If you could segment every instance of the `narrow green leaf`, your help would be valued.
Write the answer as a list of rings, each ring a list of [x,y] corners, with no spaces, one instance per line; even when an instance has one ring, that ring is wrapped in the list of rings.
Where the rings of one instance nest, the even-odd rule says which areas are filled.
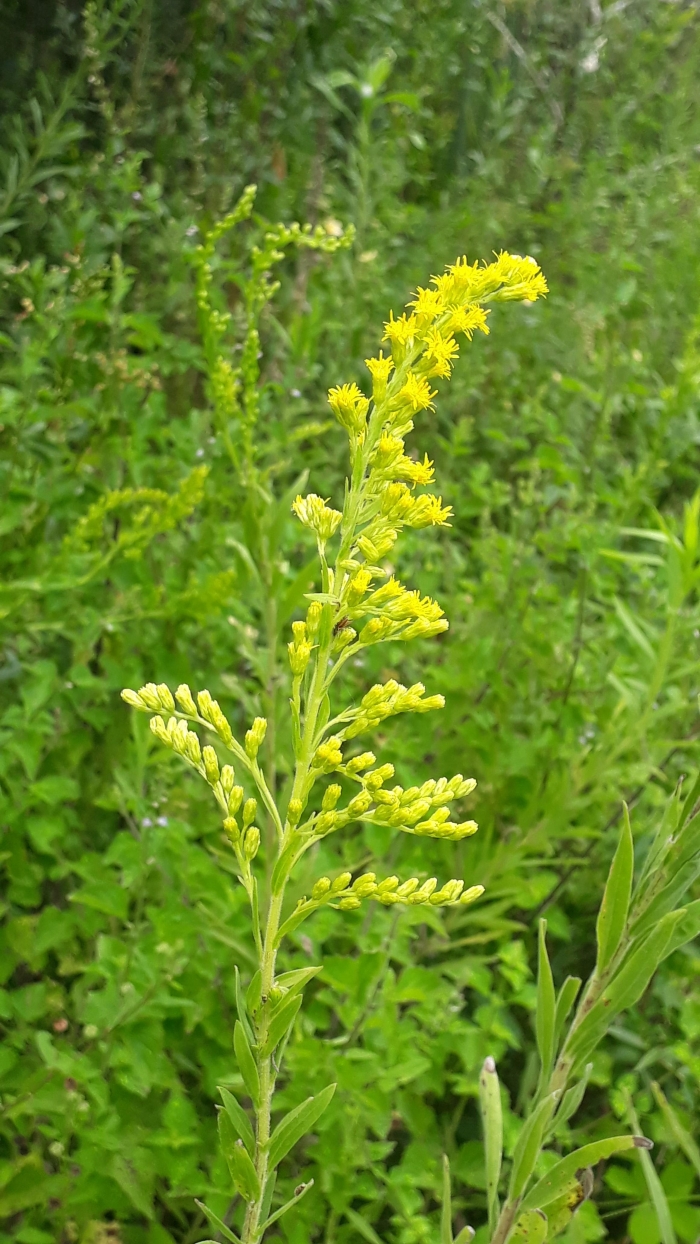
[[[453,1244],[452,1225],[451,1188],[450,1166],[448,1156],[443,1153],[442,1158],[442,1170],[443,1174],[442,1189],[441,1230],[441,1244]]]
[[[245,1000],[245,996],[243,991],[238,967],[234,965],[235,994],[237,1011],[239,1020],[243,1026],[249,1043],[253,1044],[255,1039],[252,1028],[250,1024]]]
[[[260,1048],[261,1055],[264,1059],[269,1056],[290,1029],[300,1008],[302,1000],[301,995],[293,995],[290,997],[286,997],[280,1002],[270,1018],[266,1037]]]
[[[454,1244],[470,1244],[475,1235],[475,1229],[469,1225],[465,1225],[454,1240]]]
[[[667,1199],[656,1170],[647,1151],[643,1150],[640,1154],[642,1169],[650,1198],[656,1214],[663,1244],[677,1244],[676,1236]],[[629,1092],[625,1090],[624,1095],[626,1101],[628,1118],[635,1132],[639,1132],[640,1126]]]
[[[238,1135],[243,1141],[251,1157],[255,1155],[255,1140],[253,1130],[247,1115],[233,1094],[224,1087],[219,1086],[219,1092],[222,1098],[225,1109]]]
[[[548,1223],[547,1216],[539,1209],[531,1209],[520,1215],[509,1239],[509,1244],[543,1244],[547,1235]]]
[[[546,946],[547,921],[542,918],[539,922],[538,941],[538,979],[536,1013],[536,1037],[541,1069],[540,1076],[540,1087],[544,1086],[550,1074],[554,1056],[555,1018],[555,1009],[556,1005],[554,983]]]
[[[360,1214],[348,1207],[345,1211],[345,1215],[350,1222],[369,1244],[384,1244],[384,1243],[372,1226],[363,1219]]]
[[[576,977],[568,976],[561,988],[556,1002],[554,1026],[555,1042],[555,1053],[559,1046],[564,1026],[580,990],[581,984],[581,979]]]
[[[221,1110],[218,1117],[220,1145],[236,1189],[246,1202],[257,1201],[260,1197],[260,1184],[256,1170],[242,1141],[237,1136],[234,1126],[226,1112]]]
[[[582,1172],[581,1179],[574,1179],[567,1188],[565,1192],[547,1205],[547,1217],[548,1223],[547,1238],[552,1241],[567,1227],[577,1209],[590,1193],[592,1187],[593,1177],[589,1167]],[[589,1188],[588,1193],[584,1184]]]
[[[300,1202],[304,1196],[314,1186],[314,1180],[312,1179],[307,1183],[299,1185],[293,1197],[271,1215],[269,1216],[260,1229],[260,1235],[275,1222],[280,1218],[291,1208]]]
[[[534,1169],[542,1146],[544,1134],[553,1112],[558,1094],[552,1093],[543,1099],[535,1108],[531,1115],[526,1119],[515,1146],[508,1195],[508,1199],[512,1201],[520,1197]]]
[[[502,1108],[498,1076],[494,1059],[490,1056],[485,1059],[480,1075],[479,1084],[479,1096],[484,1136],[486,1184],[487,1190],[489,1230],[493,1231],[500,1211],[498,1193],[502,1160],[503,1136]]]
[[[556,1126],[562,1125],[570,1119],[578,1110],[583,1099],[593,1065],[592,1063],[588,1063],[580,1080],[565,1092],[556,1115]]]
[[[641,1136],[626,1135],[606,1138],[588,1144],[559,1160],[529,1192],[523,1200],[522,1209],[543,1208],[560,1196],[575,1177],[578,1170],[593,1166],[614,1154],[636,1148],[652,1148],[652,1142]]]
[[[260,1207],[260,1222],[265,1221],[270,1212],[272,1201],[277,1179],[277,1172],[273,1171],[267,1176]]]
[[[226,1225],[219,1217],[202,1202],[195,1198],[195,1203],[207,1218],[211,1226],[215,1228],[230,1244],[241,1244],[239,1239]],[[214,1244],[214,1242],[202,1241],[201,1244]]]
[[[276,1127],[271,1137],[269,1151],[269,1166],[273,1170],[303,1135],[312,1127],[326,1109],[332,1098],[336,1087],[335,1083],[328,1086],[316,1095],[309,1098],[289,1113]]]
[[[261,1004],[262,975],[259,969],[254,974],[246,992],[246,1002],[249,1013],[254,1018],[259,1011]]]
[[[253,1102],[257,1106],[259,1102],[260,1086],[258,1070],[244,1029],[240,1021],[236,1021],[234,1029],[234,1048],[240,1072],[247,1091]]]
[[[276,977],[275,983],[286,991],[288,995],[295,994],[305,987],[308,982],[322,971],[322,966],[313,966],[294,970],[282,974]]]
[[[700,1149],[691,1135],[684,1126],[666,1098],[658,1083],[653,1081],[652,1088],[655,1098],[662,1111],[668,1127],[676,1142],[686,1155],[697,1173],[700,1177]]]
[[[596,967],[599,975],[605,970],[618,949],[628,917],[634,869],[634,846],[627,804],[623,804],[623,817],[618,846],[611,865],[596,925],[598,951]]]

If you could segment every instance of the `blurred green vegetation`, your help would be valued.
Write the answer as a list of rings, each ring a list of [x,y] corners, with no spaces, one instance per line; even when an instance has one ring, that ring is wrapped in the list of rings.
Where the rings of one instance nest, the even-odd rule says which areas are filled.
[[[199,787],[152,746],[147,724],[130,716],[117,692],[151,678],[208,687],[229,714],[246,723],[284,683],[269,685],[265,595],[247,551],[246,513],[209,403],[196,318],[193,256],[200,235],[252,180],[260,186],[248,243],[275,220],[356,225],[355,247],[332,257],[301,250],[280,264],[281,291],[263,316],[258,465],[276,505],[275,586],[291,617],[305,590],[309,550],[288,515],[287,492],[307,470],[316,492],[336,496],[345,468],[344,436],[328,417],[326,386],[357,378],[390,309],[458,253],[483,258],[502,246],[536,256],[551,284],[547,303],[493,311],[490,336],[466,348],[451,387],[417,425],[415,446],[435,458],[440,491],[455,510],[453,530],[403,544],[401,573],[442,602],[451,631],[396,664],[355,668],[358,684],[395,674],[448,697],[443,715],[386,727],[385,745],[405,786],[435,772],[473,774],[479,835],[465,844],[384,843],[374,828],[323,845],[311,871],[360,866],[369,845],[404,873],[455,875],[488,886],[480,905],[422,923],[378,909],[367,919],[321,912],[298,939],[289,966],[325,962],[288,1052],[295,1102],[335,1078],[340,1086],[316,1139],[285,1160],[284,1189],[309,1170],[317,1185],[279,1229],[289,1244],[438,1241],[441,1152],[451,1155],[457,1216],[479,1228],[486,1217],[475,1094],[480,1063],[493,1053],[513,1105],[533,1091],[536,917],[546,911],[555,974],[591,968],[595,915],[625,796],[641,850],[677,778],[697,766],[700,626],[697,477],[700,460],[700,11],[696,2],[536,0],[208,0],[5,0],[1,60],[0,333],[0,860],[4,873],[0,969],[0,1240],[22,1244],[190,1244],[207,1231],[193,1197],[228,1212],[227,1183],[214,1136],[216,1083],[237,1083],[231,1046],[234,962],[249,972],[248,932],[216,817]],[[631,1092],[683,1243],[700,1235],[700,1184],[650,1090],[656,1080],[692,1133],[700,1104],[700,954],[692,946],[670,958],[639,1007],[622,1018],[596,1060],[574,1140],[619,1132]],[[637,1159],[610,1162],[567,1233],[568,1244],[611,1239],[656,1244],[662,1238]],[[231,349],[242,324],[243,251],[236,239],[221,250],[218,285],[232,318]],[[515,1143],[513,1116],[505,1109],[507,1150]]]

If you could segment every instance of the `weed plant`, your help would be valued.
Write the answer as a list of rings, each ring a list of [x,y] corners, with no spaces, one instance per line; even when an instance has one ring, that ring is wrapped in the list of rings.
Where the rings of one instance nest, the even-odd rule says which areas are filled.
[[[194,1197],[226,1216],[231,1178],[216,1141],[217,1084],[244,1096],[229,1042],[237,1014],[232,961],[250,981],[257,957],[230,847],[222,842],[205,786],[118,704],[118,690],[153,678],[210,689],[241,740],[256,716],[270,721],[259,762],[276,800],[288,797],[286,714],[286,640],[292,620],[303,618],[318,559],[290,509],[297,493],[341,498],[346,459],[324,395],[341,375],[360,384],[380,317],[458,253],[488,254],[505,243],[536,256],[550,278],[550,298],[518,310],[497,307],[433,411],[416,412],[415,444],[434,459],[453,527],[402,535],[402,574],[445,608],[451,631],[428,642],[376,645],[344,663],[346,700],[359,703],[370,684],[422,682],[447,702],[441,714],[383,722],[376,737],[404,789],[461,770],[478,779],[469,807],[481,831],[463,844],[393,834],[381,824],[328,838],[300,862],[290,902],[341,872],[469,878],[487,887],[477,907],[403,914],[374,902],[358,921],[327,906],[291,936],[280,971],[319,965],[287,1046],[277,1106],[283,1114],[337,1082],[330,1107],[280,1166],[275,1205],[313,1176],[314,1185],[275,1229],[287,1239],[422,1241],[438,1237],[443,1196],[442,1153],[450,1155],[454,1228],[489,1229],[481,1130],[474,1105],[485,1058],[499,1065],[505,1170],[539,1078],[535,1019],[538,918],[545,913],[555,979],[594,970],[593,924],[627,797],[639,869],[678,777],[697,766],[697,594],[697,19],[692,5],[509,5],[505,15],[480,5],[366,5],[347,6],[98,4],[49,7],[15,6],[2,55],[3,128],[0,593],[3,871],[0,1211],[4,1239],[34,1244],[66,1239],[191,1244],[208,1229]],[[700,1230],[693,1123],[698,1107],[697,955],[691,946],[668,955],[650,987],[595,1050],[582,1107],[548,1148],[565,1151],[630,1131],[649,1136],[664,1196],[631,1150],[595,1169],[596,1189],[567,1226],[568,1240],[695,1241]],[[258,332],[256,461],[246,483],[225,442],[210,365],[217,352],[237,367]],[[216,346],[199,303],[203,240],[251,180],[260,184],[255,214],[211,254],[210,306],[230,317]],[[270,220],[298,218],[321,230],[278,239],[276,303],[252,307],[250,248],[272,246]],[[324,243],[346,241],[341,221],[356,225],[356,242],[330,257]]]

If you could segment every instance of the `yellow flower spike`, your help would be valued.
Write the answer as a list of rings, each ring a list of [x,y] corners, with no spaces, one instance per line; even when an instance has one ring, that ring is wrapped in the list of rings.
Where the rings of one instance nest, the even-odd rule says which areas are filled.
[[[453,336],[444,334],[432,329],[425,337],[425,349],[420,369],[425,369],[425,376],[430,377],[435,376],[446,378],[451,376],[452,366],[459,353],[459,347]]]
[[[322,545],[334,534],[342,519],[342,513],[329,507],[322,498],[315,494],[310,494],[304,498],[299,494],[292,505],[292,509],[303,525],[314,531]]]
[[[417,319],[423,323],[430,324],[444,312],[445,306],[439,290],[418,287],[415,298],[406,305],[412,308]]]
[[[426,377],[421,376],[410,370],[403,386],[399,392],[396,401],[410,407],[414,413],[424,409],[434,410],[433,400],[437,395],[437,390],[432,390]]]
[[[390,357],[385,357],[381,350],[378,356],[364,360],[373,381],[373,399],[377,404],[384,399],[389,376],[394,367],[394,360]]]
[[[461,308],[456,308],[452,310],[446,326],[451,333],[461,332],[471,341],[475,331],[479,331],[488,336],[490,332],[487,321],[487,317],[490,312],[478,305]]]
[[[328,392],[328,400],[332,410],[341,425],[350,433],[357,434],[364,430],[369,402],[356,384],[352,383],[333,388]]]

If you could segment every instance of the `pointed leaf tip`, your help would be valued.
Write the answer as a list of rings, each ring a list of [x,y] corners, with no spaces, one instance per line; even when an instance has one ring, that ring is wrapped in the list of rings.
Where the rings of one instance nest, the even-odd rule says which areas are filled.
[[[487,1056],[484,1062],[483,1067],[483,1071],[490,1073],[496,1073],[496,1066],[495,1059],[491,1056]]]
[[[633,1138],[634,1142],[634,1147],[647,1150],[651,1150],[654,1146],[654,1142],[649,1139],[642,1136],[636,1136]]]

